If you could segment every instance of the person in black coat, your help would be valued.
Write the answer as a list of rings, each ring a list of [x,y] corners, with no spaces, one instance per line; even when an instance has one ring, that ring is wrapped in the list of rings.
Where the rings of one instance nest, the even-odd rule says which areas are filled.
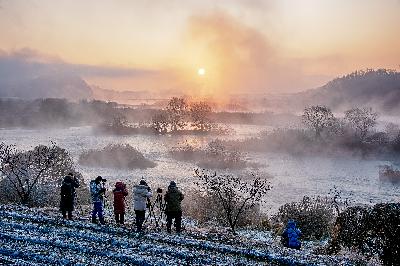
[[[184,198],[184,196],[180,190],[177,187],[176,183],[173,181],[171,181],[169,187],[168,185],[168,190],[165,195],[164,198],[166,205],[165,212],[167,216],[167,232],[171,234],[172,220],[175,219],[175,223],[174,223],[176,230],[178,234],[181,232],[182,210],[181,203]]]
[[[68,219],[72,221],[72,213],[74,209],[75,191],[75,189],[79,187],[79,180],[71,173],[68,174],[68,175],[64,177],[61,188],[61,192],[60,209],[65,220],[67,217],[67,212],[68,214]]]

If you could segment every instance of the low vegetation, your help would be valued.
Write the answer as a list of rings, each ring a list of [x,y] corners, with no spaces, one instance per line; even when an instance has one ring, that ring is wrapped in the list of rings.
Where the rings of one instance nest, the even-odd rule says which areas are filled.
[[[221,214],[220,219],[223,219],[223,223],[229,226],[234,235],[236,232],[236,228],[239,224],[239,220],[244,221],[246,220],[245,216],[250,210],[259,208],[262,199],[271,188],[267,180],[263,179],[258,176],[253,175],[251,181],[244,181],[239,177],[231,175],[226,175],[222,174],[202,172],[197,169],[195,173],[199,180],[197,183],[200,191],[203,191],[214,204],[218,208],[220,208],[219,214]]]
[[[331,243],[329,251],[332,253],[336,253],[340,251],[342,247],[352,248],[356,250],[369,258],[378,256],[384,265],[399,265],[400,261],[400,243],[398,239],[400,235],[400,203],[381,203],[372,207],[364,206],[357,206],[348,208],[340,214],[335,223],[335,229],[336,233]]]
[[[94,149],[86,151],[79,156],[79,164],[86,166],[93,167],[97,167],[127,169],[133,169],[138,168],[142,169],[155,167],[157,165],[155,163],[144,157],[142,153],[135,148],[127,144],[111,144],[101,149]]]
[[[171,149],[170,153],[172,157],[178,160],[189,161],[194,161],[198,166],[202,168],[213,169],[242,169],[248,167],[257,167],[258,165],[254,163],[248,162],[245,157],[245,154],[235,149],[233,149],[225,145],[223,141],[217,139],[208,143],[206,147],[202,149],[191,144],[187,142],[181,144]]]
[[[196,189],[192,189],[185,192],[185,201],[183,201],[183,207],[186,216],[194,220],[202,226],[217,226],[230,227],[221,201],[214,194]],[[250,226],[256,227],[260,226],[264,216],[261,212],[259,203],[249,209],[245,209],[238,219],[237,226],[239,228]]]
[[[302,237],[307,240],[312,239],[316,239],[320,240],[329,237],[332,229],[335,217],[335,213],[332,205],[329,200],[318,197],[316,198],[305,197],[299,202],[288,203],[280,207],[278,213],[274,216],[274,221],[286,225],[289,220],[295,220],[301,230],[303,235]]]

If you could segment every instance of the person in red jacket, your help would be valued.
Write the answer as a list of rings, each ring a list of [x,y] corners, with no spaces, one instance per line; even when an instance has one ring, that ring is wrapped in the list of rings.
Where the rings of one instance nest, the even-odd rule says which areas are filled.
[[[115,187],[113,191],[114,199],[114,209],[115,219],[117,224],[124,224],[125,206],[125,198],[128,194],[126,187],[126,185],[122,182],[116,182]]]

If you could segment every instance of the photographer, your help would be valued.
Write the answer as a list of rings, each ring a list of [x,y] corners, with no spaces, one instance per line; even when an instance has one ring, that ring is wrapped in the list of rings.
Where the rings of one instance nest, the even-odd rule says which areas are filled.
[[[114,199],[114,209],[115,219],[117,224],[124,224],[125,208],[125,198],[128,194],[126,187],[126,186],[127,185],[122,182],[116,182],[115,187],[113,191]]]
[[[136,222],[137,232],[141,232],[142,230],[143,223],[145,220],[145,213],[147,205],[148,200],[152,197],[152,193],[150,188],[144,180],[141,180],[139,184],[139,185],[134,186],[133,192],[134,200],[134,209],[136,217]]]
[[[181,226],[182,212],[181,203],[184,198],[184,196],[181,191],[179,191],[175,182],[171,181],[167,191],[164,197],[164,199],[166,203],[166,207],[165,212],[167,216],[167,232],[171,234],[172,220],[175,219],[175,223],[176,232],[179,234],[181,231]]]
[[[92,223],[96,223],[97,225],[97,215],[101,224],[105,224],[103,213],[103,207],[104,195],[106,190],[104,186],[106,179],[104,179],[100,176],[99,175],[96,179],[91,181],[90,184],[90,189],[93,206],[92,217]]]
[[[76,194],[75,189],[79,187],[79,183],[78,178],[74,177],[73,173],[69,173],[64,179],[61,186],[60,209],[65,220],[67,217],[67,212],[68,214],[68,219],[72,221],[72,213],[74,209],[74,201]]]

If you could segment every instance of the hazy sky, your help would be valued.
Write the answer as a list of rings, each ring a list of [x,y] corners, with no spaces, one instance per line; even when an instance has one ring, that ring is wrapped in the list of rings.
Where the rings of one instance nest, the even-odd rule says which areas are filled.
[[[5,58],[10,62],[16,58],[20,62],[39,62],[50,67],[55,65],[78,72],[89,82],[106,88],[138,90],[178,89],[190,93],[203,93],[221,94],[251,91],[274,92],[290,92],[318,86],[333,77],[364,68],[400,68],[400,0],[236,0],[136,0],[85,0],[0,0],[0,60]],[[200,77],[197,73],[199,68],[205,68],[205,75]]]

